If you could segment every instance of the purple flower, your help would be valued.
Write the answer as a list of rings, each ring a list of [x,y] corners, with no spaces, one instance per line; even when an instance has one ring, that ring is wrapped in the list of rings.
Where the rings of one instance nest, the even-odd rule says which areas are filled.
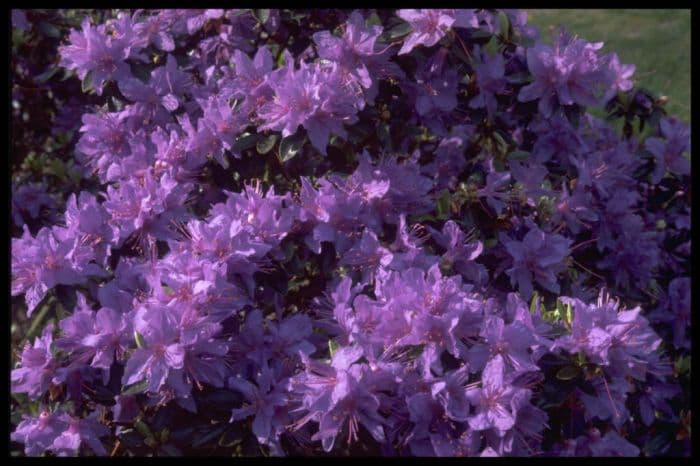
[[[274,443],[288,422],[288,411],[284,409],[288,404],[287,394],[284,388],[286,384],[285,380],[276,380],[275,374],[266,364],[257,372],[256,385],[239,376],[229,378],[229,386],[242,394],[247,403],[244,407],[234,409],[229,422],[237,421],[253,415],[252,430],[261,444]]]
[[[383,30],[382,26],[376,25],[366,25],[363,16],[355,10],[347,20],[342,38],[334,36],[328,31],[317,32],[313,35],[313,39],[317,46],[319,58],[336,62],[339,66],[346,82],[354,81],[358,83],[365,89],[364,93],[368,102],[372,103],[378,91],[378,79],[389,77],[403,77],[403,71],[393,62],[388,59],[391,52],[390,46],[380,51],[377,47],[376,42]]]
[[[467,393],[467,397],[476,408],[476,413],[467,419],[470,427],[475,430],[480,431],[491,429],[495,429],[499,436],[502,436],[515,425],[515,417],[516,413],[512,411],[511,400],[515,394],[524,389],[516,389],[506,381],[504,359],[499,355],[489,361],[483,371],[481,379],[483,387],[470,389]]]
[[[11,291],[13,296],[24,293],[27,306],[27,313],[29,317],[47,292],[57,284],[72,285],[87,282],[89,275],[103,275],[103,270],[97,264],[91,263],[93,252],[91,248],[87,248],[80,244],[79,238],[69,238],[62,240],[51,230],[47,228],[41,228],[34,239],[25,225],[25,230],[22,238],[12,238],[12,286]]]
[[[145,346],[134,351],[128,359],[122,379],[122,384],[129,385],[145,379],[148,383],[147,390],[156,394],[165,381],[170,371],[174,369],[182,369],[186,350],[178,341],[178,325],[175,315],[166,306],[156,306],[139,309],[134,318],[134,330],[140,334]]]
[[[397,11],[396,15],[408,22],[411,26],[412,30],[411,34],[405,39],[403,45],[398,53],[399,55],[408,53],[417,45],[433,46],[445,35],[447,31],[455,22],[454,10],[426,9],[403,9]]]
[[[56,203],[53,197],[47,192],[48,188],[44,182],[40,183],[27,183],[17,186],[13,184],[12,203],[12,213],[14,222],[18,227],[22,227],[25,223],[25,218],[22,213],[28,214],[30,219],[35,219],[39,218],[41,210],[47,210],[50,212],[56,209]]]
[[[609,67],[609,73],[613,75],[612,84],[609,91],[609,95],[605,96],[607,101],[614,96],[619,91],[626,92],[631,90],[633,86],[633,82],[629,78],[634,74],[636,67],[632,64],[620,64],[618,55],[615,53],[611,53],[608,65]]]
[[[527,50],[527,65],[534,78],[534,82],[523,87],[519,92],[518,99],[523,102],[539,99],[538,109],[546,117],[551,117],[558,104],[563,106],[577,104],[583,106],[598,106],[604,104],[604,98],[612,84],[610,75],[607,71],[607,62],[595,53],[602,47],[604,43],[589,43],[581,39],[575,39],[567,35],[562,30],[552,47],[539,43]]]
[[[82,81],[90,74],[91,83],[97,94],[102,96],[102,89],[106,81],[114,80],[118,81],[132,76],[129,66],[125,61],[131,53],[131,46],[128,39],[124,37],[113,37],[107,34],[104,25],[93,27],[90,23],[90,18],[86,17],[81,24],[82,31],[71,30],[69,38],[71,43],[58,47],[61,55],[61,66],[75,70]]]
[[[65,413],[57,414],[44,409],[38,417],[31,417],[23,414],[23,419],[18,425],[16,429],[11,435],[11,440],[24,444],[24,451],[27,456],[39,456],[52,448],[54,440],[68,427]]]
[[[95,410],[89,417],[83,418],[78,418],[68,415],[62,413],[61,418],[67,422],[67,427],[52,443],[51,449],[58,456],[77,456],[81,445],[86,444],[96,454],[102,456],[107,456],[107,452],[98,437],[104,437],[110,433],[109,429],[97,420],[98,413]]]
[[[171,25],[161,14],[149,15],[144,21],[142,21],[134,24],[133,31],[141,40],[144,47],[152,44],[157,48],[164,51],[171,52],[175,49],[175,42],[170,30]]]
[[[502,237],[503,244],[513,260],[512,265],[506,272],[510,278],[511,284],[516,285],[524,300],[529,300],[533,292],[532,282],[533,278],[541,286],[553,293],[559,293],[560,288],[555,276],[566,268],[565,260],[569,253],[569,248],[572,241],[558,234],[545,233],[532,223],[530,229],[521,242],[506,237]]]
[[[53,379],[59,366],[52,353],[52,348],[53,340],[52,336],[53,326],[49,325],[44,328],[41,336],[35,339],[32,346],[27,341],[21,355],[20,367],[12,370],[11,375],[11,387],[13,393],[27,393],[31,399],[37,399],[45,393]]]
[[[275,71],[268,80],[274,92],[274,98],[262,106],[258,111],[258,115],[264,122],[259,128],[282,131],[283,138],[295,133],[300,124],[306,129],[313,146],[325,155],[330,133],[345,138],[347,134],[343,124],[354,124],[357,120],[356,113],[364,107],[364,99],[350,86],[344,85],[339,67],[336,63],[330,65],[302,63],[299,70],[294,70],[293,58],[289,57],[286,67]]]
[[[430,234],[440,246],[446,250],[442,257],[443,265],[450,265],[462,275],[466,279],[478,284],[485,284],[488,278],[487,272],[484,266],[474,260],[481,255],[483,251],[483,244],[479,241],[474,241],[463,232],[455,221],[449,220],[443,226],[442,232],[438,232],[432,228],[428,227]]]
[[[417,71],[415,77],[415,84],[411,83],[410,89],[416,97],[415,106],[417,113],[422,117],[427,117],[432,114],[451,112],[457,105],[457,94],[458,76],[455,70],[444,66],[448,50],[442,47],[431,59],[426,61],[424,66]]]
[[[505,65],[502,55],[497,55],[492,58],[484,54],[483,59],[484,61],[475,67],[476,82],[480,93],[469,101],[469,108],[486,108],[488,113],[489,117],[493,118],[497,108],[496,94],[503,94],[506,89],[507,82],[504,76],[505,70]]]
[[[690,160],[684,156],[684,153],[690,151],[690,131],[689,127],[677,119],[673,118],[663,118],[660,123],[660,132],[663,139],[659,137],[654,137],[648,138],[645,142],[645,148],[654,155],[655,161],[655,167],[652,176],[652,183],[659,184],[665,173],[669,171],[678,175],[690,175]]]

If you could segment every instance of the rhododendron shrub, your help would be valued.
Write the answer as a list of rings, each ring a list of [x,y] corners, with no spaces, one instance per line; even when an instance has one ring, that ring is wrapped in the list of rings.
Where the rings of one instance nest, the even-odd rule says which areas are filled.
[[[62,126],[76,179],[48,195],[48,182],[29,173],[14,180],[11,255],[13,320],[34,319],[31,334],[15,351],[11,380],[13,421],[11,439],[27,455],[113,455],[642,456],[689,455],[690,247],[690,132],[687,125],[666,113],[652,94],[634,86],[634,67],[595,43],[560,32],[549,45],[521,12],[511,10],[212,10],[105,11],[58,28],[57,64],[67,82],[83,81],[74,98],[76,114]],[[13,34],[33,34],[40,12],[14,10]]]

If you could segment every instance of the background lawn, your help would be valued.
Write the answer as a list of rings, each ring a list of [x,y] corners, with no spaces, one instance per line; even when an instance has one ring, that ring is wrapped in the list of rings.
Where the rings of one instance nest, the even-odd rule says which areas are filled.
[[[549,43],[561,24],[568,31],[592,42],[601,41],[605,43],[603,51],[617,52],[621,62],[636,64],[636,70],[633,76],[636,85],[643,87],[658,95],[665,95],[669,97],[666,108],[669,113],[676,115],[686,122],[690,124],[690,75],[691,19],[690,10],[674,9],[647,10],[625,9],[612,9],[608,10],[596,9],[581,10],[543,9],[527,9],[529,22],[540,28],[543,40]]]

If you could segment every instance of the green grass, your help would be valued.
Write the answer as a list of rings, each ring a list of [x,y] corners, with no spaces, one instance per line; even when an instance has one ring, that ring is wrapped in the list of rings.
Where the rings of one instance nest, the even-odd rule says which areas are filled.
[[[676,115],[684,121],[690,124],[690,73],[691,19],[690,10],[674,9],[647,10],[627,9],[612,9],[608,10],[594,9],[583,10],[541,9],[527,9],[529,22],[540,28],[543,40],[549,43],[561,24],[567,31],[593,42],[601,41],[605,43],[604,52],[617,52],[621,62],[635,64],[636,68],[633,78],[637,86],[646,88],[657,95],[666,95],[669,99],[665,109],[671,114]]]

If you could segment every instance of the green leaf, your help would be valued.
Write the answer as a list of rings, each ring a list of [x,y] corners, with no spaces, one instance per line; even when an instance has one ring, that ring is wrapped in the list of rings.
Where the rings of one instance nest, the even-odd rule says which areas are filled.
[[[270,10],[268,9],[254,9],[253,12],[254,16],[263,24],[267,22],[269,18],[270,14]]]
[[[510,38],[510,20],[505,12],[500,12],[498,16],[499,28],[499,34],[506,40]]]
[[[572,304],[568,303],[564,305],[564,311],[563,316],[564,320],[568,326],[572,326],[571,325],[573,318],[573,313]]]
[[[279,157],[282,162],[286,162],[290,160],[298,154],[301,150],[303,146],[304,141],[304,137],[298,134],[295,134],[281,140],[280,144],[279,153]]]
[[[197,448],[213,440],[223,433],[227,429],[228,424],[222,423],[214,427],[208,427],[206,431],[200,436],[195,438],[192,443],[192,448]]]
[[[256,146],[257,141],[259,136],[258,134],[244,133],[237,138],[232,147],[232,152],[241,152]]]
[[[535,292],[534,290],[530,305],[530,313],[533,313],[534,315],[536,308],[537,310],[537,304],[539,297],[539,296],[536,290]]]
[[[57,39],[61,37],[61,33],[59,29],[53,25],[45,22],[40,22],[38,27],[42,34],[48,37],[52,38]]]
[[[259,140],[256,145],[256,149],[259,154],[263,155],[268,153],[274,146],[277,140],[277,134],[270,134],[270,135]]]
[[[50,79],[59,71],[60,67],[56,66],[50,66],[46,71],[38,75],[34,78],[35,81],[39,83],[44,83]]]
[[[449,217],[450,211],[450,207],[451,195],[449,190],[443,190],[437,199],[436,206],[436,215],[438,219],[445,219]]]
[[[141,349],[145,347],[145,343],[142,336],[138,331],[134,331],[134,339],[138,348]]]
[[[183,455],[182,451],[175,446],[169,443],[161,445],[160,449],[167,455],[171,457],[182,457]]]
[[[382,145],[384,150],[391,152],[393,151],[392,147],[392,140],[390,130],[390,125],[385,123],[378,125],[377,130],[377,136]]]
[[[387,34],[389,39],[393,41],[408,35],[413,30],[411,25],[407,22],[403,22],[389,30]]]
[[[35,313],[32,323],[26,335],[26,340],[32,339],[39,333],[39,329],[43,327],[42,324],[48,312],[51,308],[50,302],[48,300],[42,307],[38,313]]]
[[[330,356],[332,358],[337,350],[340,346],[337,342],[329,338],[328,343],[328,344]]]
[[[558,371],[556,375],[557,379],[562,380],[570,380],[575,378],[578,376],[579,372],[577,368],[573,366],[565,366]]]
[[[516,84],[523,84],[528,83],[532,81],[532,75],[528,72],[519,72],[508,76],[508,79],[511,83]]]
[[[82,81],[81,85],[81,89],[83,93],[88,94],[92,91],[92,72],[88,72],[85,76],[85,77]]]
[[[134,428],[145,437],[148,438],[154,438],[154,435],[150,428],[144,421],[139,419],[134,424]]]
[[[381,26],[382,24],[380,17],[378,16],[376,12],[373,12],[366,20],[366,24],[369,26],[377,26],[377,25]]]
[[[133,395],[140,394],[145,392],[149,382],[145,379],[141,381],[130,385],[125,387],[122,391],[122,395]]]
[[[515,160],[519,161],[526,160],[530,157],[531,153],[527,151],[515,150],[517,151],[513,151],[508,154],[508,159],[511,160]]]
[[[481,41],[492,38],[492,33],[479,29],[479,30],[472,31],[470,35],[470,39],[478,41]]]

